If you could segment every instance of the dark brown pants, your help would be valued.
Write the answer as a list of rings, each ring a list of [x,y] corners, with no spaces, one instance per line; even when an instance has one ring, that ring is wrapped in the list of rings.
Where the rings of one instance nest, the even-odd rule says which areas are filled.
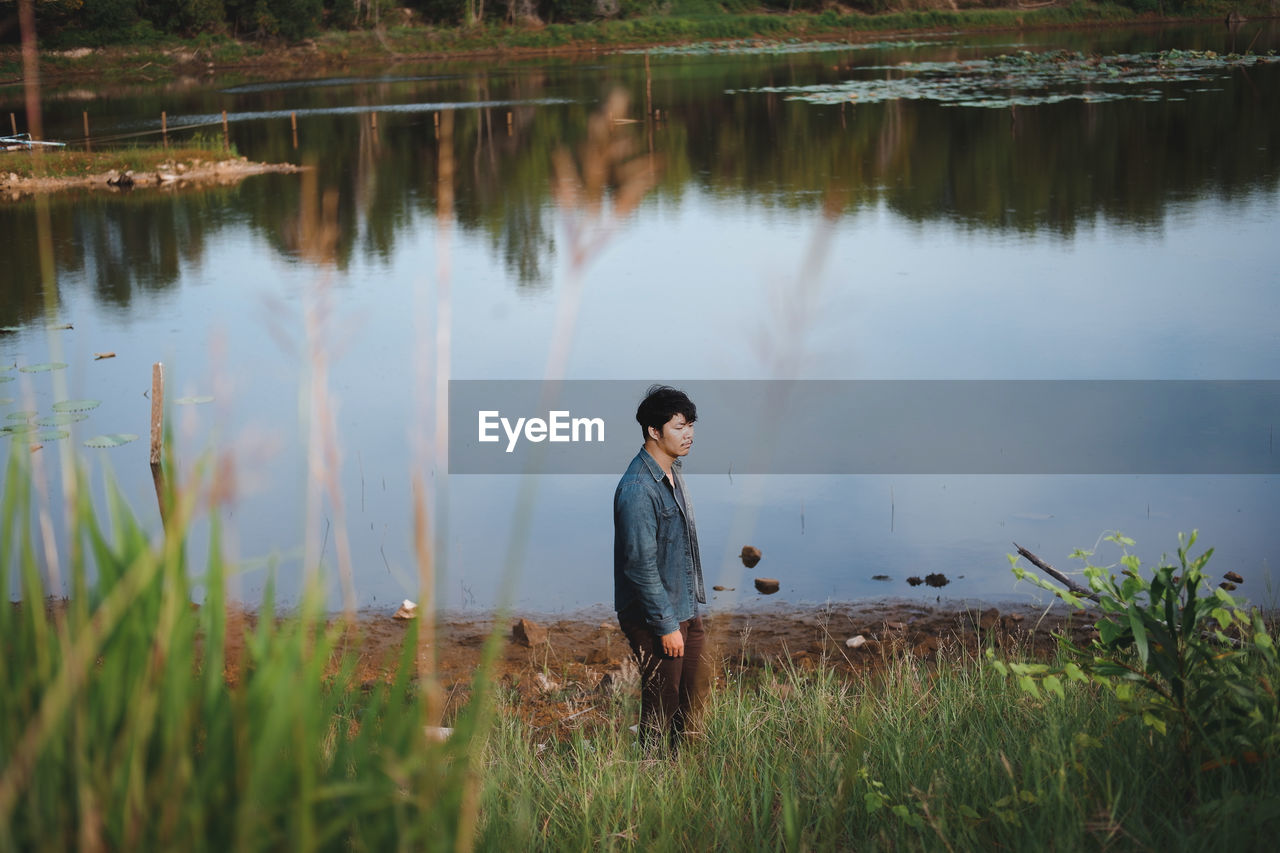
[[[705,695],[705,680],[707,673],[703,658],[704,632],[700,615],[678,624],[685,643],[683,657],[670,657],[663,653],[661,639],[641,620],[620,613],[619,622],[637,660],[641,678],[641,696],[640,743],[647,751],[666,739],[674,750],[680,737],[700,712]]]

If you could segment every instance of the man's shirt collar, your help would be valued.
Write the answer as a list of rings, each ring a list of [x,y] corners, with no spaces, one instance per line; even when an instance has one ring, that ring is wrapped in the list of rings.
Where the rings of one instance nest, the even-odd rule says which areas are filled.
[[[642,458],[650,473],[654,480],[660,482],[667,476],[661,467],[646,449],[642,445],[641,452]],[[673,476],[674,474],[674,469],[682,467],[682,461],[679,457],[673,460]]]

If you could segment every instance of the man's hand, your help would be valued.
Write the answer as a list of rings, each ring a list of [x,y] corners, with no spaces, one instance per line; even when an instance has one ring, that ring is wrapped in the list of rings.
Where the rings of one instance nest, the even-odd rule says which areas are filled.
[[[676,631],[662,636],[661,641],[664,654],[670,657],[682,657],[684,650],[684,637],[678,629]]]

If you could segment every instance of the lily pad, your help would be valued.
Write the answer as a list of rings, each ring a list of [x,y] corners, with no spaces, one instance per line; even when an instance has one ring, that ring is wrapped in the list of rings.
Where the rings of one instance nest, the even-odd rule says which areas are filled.
[[[82,443],[86,446],[96,448],[108,448],[117,447],[137,440],[139,436],[135,434],[109,434],[98,436],[88,439]]]
[[[0,383],[6,382],[10,382],[14,380],[14,377],[5,375],[0,375]]]
[[[10,423],[0,428],[0,435],[21,435],[36,431],[36,425],[24,422],[19,423]]]
[[[98,400],[67,400],[54,403],[52,407],[55,412],[77,412],[88,411],[98,407],[102,402]]]
[[[61,440],[68,438],[70,434],[68,431],[56,429],[44,429],[36,433],[33,438],[37,441],[46,442]]]
[[[44,363],[19,367],[20,371],[26,373],[34,373],[45,372],[64,369],[69,366],[66,363],[56,362]]]
[[[36,416],[37,412],[33,411],[19,411],[17,412],[13,412],[6,415],[6,420],[15,421],[13,420],[27,421]]]
[[[174,400],[175,405],[189,405],[204,404],[213,402],[214,396],[187,396]]]
[[[0,405],[7,405],[16,402],[14,398],[0,398]]]
[[[1178,92],[1156,87],[1216,80],[1235,69],[1279,61],[1275,56],[1220,54],[1210,51],[1188,51],[1090,56],[1070,51],[1022,52],[983,59],[908,62],[890,66],[861,66],[852,77],[837,83],[748,89],[736,91],[786,94],[789,100],[820,104],[866,104],[900,100],[930,100],[950,106],[1000,109],[1015,106],[1030,106],[1076,100],[1091,103],[1121,100],[1178,100]]]
[[[60,412],[55,414],[43,416],[36,420],[36,424],[43,426],[63,426],[86,420],[89,415],[78,412]]]

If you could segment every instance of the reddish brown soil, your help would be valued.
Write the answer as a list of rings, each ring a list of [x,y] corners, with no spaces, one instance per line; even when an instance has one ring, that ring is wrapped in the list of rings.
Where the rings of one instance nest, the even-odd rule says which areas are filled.
[[[978,653],[988,645],[1043,656],[1056,648],[1055,633],[1065,633],[1079,641],[1092,636],[1094,620],[1058,605],[1048,614],[1021,605],[968,610],[889,601],[792,609],[756,609],[706,615],[711,676],[720,680],[728,671],[758,673],[792,667],[805,672],[824,665],[849,678],[871,676],[895,655],[909,654],[924,661],[935,661],[940,651]],[[527,645],[512,637],[516,615],[498,625],[492,617],[439,619],[433,645],[435,674],[448,710],[464,702],[487,639],[497,630],[500,646],[493,673],[511,703],[530,724],[562,736],[576,727],[607,722],[616,697],[636,693],[636,669],[626,642],[612,613],[600,609],[566,617],[532,618],[532,642]],[[368,685],[393,679],[403,652],[409,624],[385,614],[363,613],[344,645],[358,655],[357,679]],[[239,642],[228,649],[228,682],[238,680]],[[846,641],[860,634],[866,642],[851,648]],[[254,622],[253,615],[239,614],[236,622]]]

